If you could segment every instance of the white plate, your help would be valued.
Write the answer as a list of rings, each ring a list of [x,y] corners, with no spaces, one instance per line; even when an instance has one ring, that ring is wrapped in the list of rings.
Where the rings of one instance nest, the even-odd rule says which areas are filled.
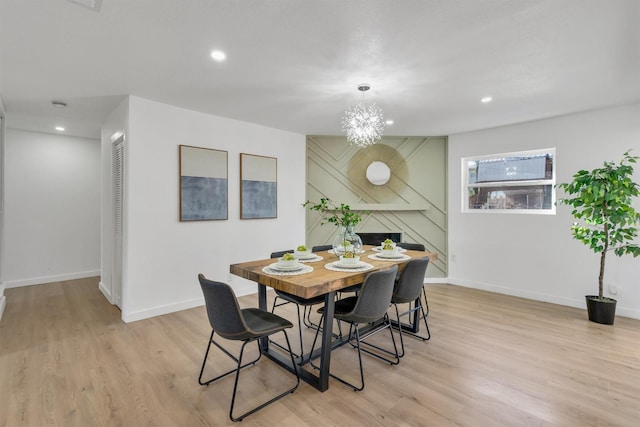
[[[344,264],[339,261],[333,263],[333,265],[336,267],[342,268],[353,269],[359,268],[363,266],[362,262],[360,261],[356,263],[346,264]]]
[[[298,259],[302,260],[306,260],[315,258],[317,255],[313,253],[308,253],[310,254],[303,254],[298,256]]]
[[[382,251],[382,247],[381,246],[377,246],[379,247],[375,247],[371,249],[376,252],[380,252]],[[398,246],[396,246],[397,253],[398,252],[403,253],[401,252],[406,252],[406,249],[402,248]]]
[[[377,254],[378,257],[383,258],[390,259],[394,259],[403,258],[404,256],[404,255],[400,253],[390,254],[384,254],[381,252]]]
[[[274,270],[277,271],[293,271],[301,269],[305,266],[304,265],[299,263],[287,266],[279,265],[278,263],[274,263],[270,265],[269,264],[269,268]]]

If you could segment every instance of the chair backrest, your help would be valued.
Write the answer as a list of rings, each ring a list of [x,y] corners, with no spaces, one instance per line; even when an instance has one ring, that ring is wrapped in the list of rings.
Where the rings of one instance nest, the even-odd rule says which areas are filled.
[[[319,252],[328,250],[333,249],[333,245],[329,244],[330,245],[323,245],[313,246],[312,248],[312,252]]]
[[[396,245],[404,249],[411,250],[422,251],[426,251],[425,244],[415,243],[400,242],[396,244]]]
[[[271,253],[270,258],[278,258],[283,256],[284,254],[289,253],[294,253],[294,250],[292,249],[288,250],[273,252]]]
[[[207,279],[203,274],[199,274],[198,277],[204,295],[208,318],[211,326],[215,332],[224,338],[231,339],[243,339],[247,332],[248,328],[241,313],[237,299],[232,289],[228,284]]]
[[[344,320],[349,320],[361,323],[366,323],[375,321],[383,317],[390,305],[397,271],[397,265],[387,270],[373,272],[367,275],[360,289],[355,306],[349,315],[344,316]]]
[[[405,303],[414,301],[419,298],[424,284],[425,273],[429,262],[429,257],[409,260],[401,273],[397,284],[393,292],[392,302],[397,303]]]

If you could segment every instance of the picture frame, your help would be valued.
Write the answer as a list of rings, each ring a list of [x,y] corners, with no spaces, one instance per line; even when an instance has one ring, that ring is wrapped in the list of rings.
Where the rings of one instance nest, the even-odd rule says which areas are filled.
[[[191,221],[220,220],[228,220],[228,151],[184,145],[179,145],[179,179],[180,195],[179,206],[179,218],[180,222]]]
[[[277,158],[244,153],[240,153],[240,203],[241,207],[240,214],[241,219],[252,219],[277,218]]]

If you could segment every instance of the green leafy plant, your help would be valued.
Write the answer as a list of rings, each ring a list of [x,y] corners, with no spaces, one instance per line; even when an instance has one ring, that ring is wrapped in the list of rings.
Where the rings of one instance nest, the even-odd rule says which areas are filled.
[[[369,214],[369,211],[361,211],[357,212],[351,210],[350,206],[344,203],[337,204],[333,202],[328,198],[321,198],[319,202],[307,200],[302,206],[307,207],[311,210],[318,211],[321,215],[321,224],[330,223],[340,226],[354,225],[360,222],[362,219],[361,215]]]
[[[630,151],[626,151],[620,163],[604,162],[604,166],[591,171],[581,170],[574,174],[571,182],[556,185],[571,197],[559,199],[558,203],[573,207],[572,214],[577,221],[571,227],[573,237],[587,246],[594,252],[600,254],[599,291],[599,299],[603,300],[603,283],[606,256],[609,251],[613,251],[615,255],[620,256],[627,254],[637,257],[640,253],[640,246],[633,241],[638,237],[638,228],[640,224],[640,213],[633,208],[633,201],[640,193],[639,185],[632,180],[634,170],[631,165],[637,162],[640,156],[630,156]]]

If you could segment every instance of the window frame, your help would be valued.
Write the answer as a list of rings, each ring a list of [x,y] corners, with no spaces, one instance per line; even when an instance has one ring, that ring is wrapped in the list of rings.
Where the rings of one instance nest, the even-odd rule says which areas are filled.
[[[556,148],[545,148],[487,155],[462,157],[461,161],[461,193],[461,209],[462,213],[498,213],[519,214],[552,215],[556,214]],[[540,156],[538,155],[551,154],[551,178],[523,180],[511,180],[495,181],[476,183],[469,183],[469,169],[468,164],[472,161],[483,161],[495,159],[527,157]],[[518,187],[531,187],[548,186],[551,188],[551,205],[549,209],[518,209],[496,208],[469,208],[469,196],[471,188]]]

